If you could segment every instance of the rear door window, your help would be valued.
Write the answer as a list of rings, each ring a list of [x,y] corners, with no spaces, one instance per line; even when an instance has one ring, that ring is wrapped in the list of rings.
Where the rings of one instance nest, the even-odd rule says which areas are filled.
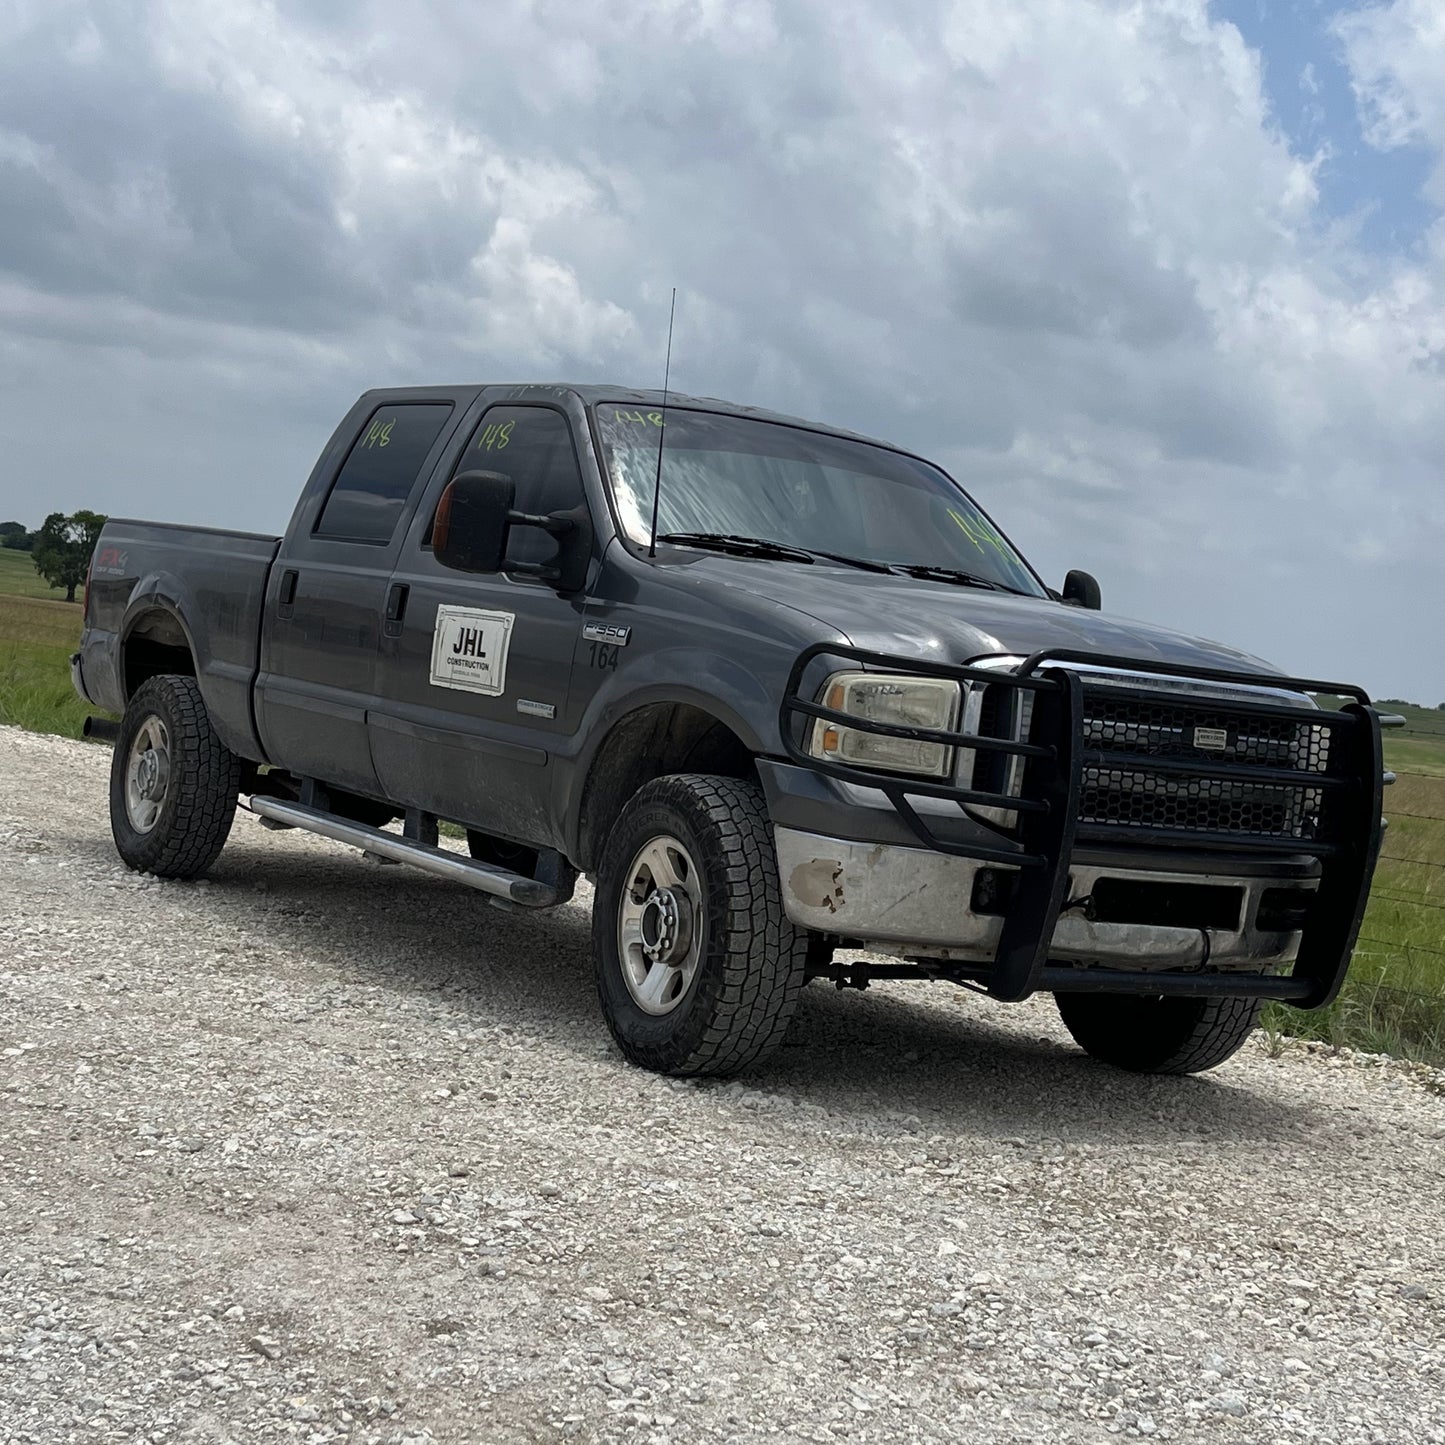
[[[375,544],[389,543],[422,467],[453,409],[450,403],[401,403],[380,406],[365,423],[332,487],[314,532],[318,537]]]

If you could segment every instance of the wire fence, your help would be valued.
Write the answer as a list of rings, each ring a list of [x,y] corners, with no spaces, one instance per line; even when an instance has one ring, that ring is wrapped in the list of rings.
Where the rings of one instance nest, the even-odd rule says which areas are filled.
[[[1382,851],[1379,856],[1385,860],[1436,869],[1445,869],[1445,863],[1438,863],[1432,860],[1413,858],[1404,854],[1391,853]]]
[[[1414,898],[1393,893],[1378,887],[1372,891],[1372,897],[1414,907],[1421,907],[1437,911],[1445,912],[1445,903],[1438,903],[1428,899]]]
[[[1370,944],[1383,948],[1405,953],[1421,953],[1436,957],[1445,958],[1445,950],[1436,949],[1423,945],[1395,940],[1382,940],[1361,934],[1356,942],[1363,944]]]
[[[1340,999],[1319,1014],[1277,1013],[1281,1027],[1350,1046],[1410,1056],[1438,1064],[1445,1063],[1445,917],[1445,892],[1438,879],[1445,867],[1445,833],[1433,833],[1428,824],[1445,825],[1445,811],[1433,811],[1445,798],[1445,777],[1415,769],[1394,769],[1398,780],[1431,781],[1437,791],[1412,787],[1408,801],[1413,807],[1391,808],[1392,789],[1386,788],[1383,807],[1387,819],[1409,819],[1415,826],[1387,831],[1369,909],[1357,944],[1355,960]],[[1444,725],[1439,732],[1426,728],[1399,729],[1389,736],[1445,742]],[[1417,848],[1434,856],[1411,856]]]

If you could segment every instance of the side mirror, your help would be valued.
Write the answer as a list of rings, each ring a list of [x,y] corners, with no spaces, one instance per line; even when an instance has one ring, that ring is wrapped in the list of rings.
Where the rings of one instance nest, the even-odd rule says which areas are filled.
[[[494,573],[502,570],[516,489],[512,479],[497,472],[471,471],[459,475],[446,486],[439,501],[432,531],[432,544],[437,561],[446,567],[465,572]]]
[[[586,584],[593,532],[585,503],[570,511],[544,516],[514,511],[515,483],[510,477],[497,472],[469,471],[454,477],[440,496],[432,531],[432,545],[437,561],[448,568],[471,573],[495,573],[503,571],[541,578],[563,592],[580,591]],[[533,527],[549,533],[556,540],[556,552],[550,563],[506,561],[508,538],[513,527]]]
[[[1090,573],[1079,570],[1070,570],[1066,576],[1061,595],[1063,602],[1088,610],[1101,610],[1101,590],[1098,582]]]

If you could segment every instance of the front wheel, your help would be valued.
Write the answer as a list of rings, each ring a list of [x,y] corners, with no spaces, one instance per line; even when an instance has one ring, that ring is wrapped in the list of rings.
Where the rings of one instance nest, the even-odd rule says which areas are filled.
[[[627,805],[610,835],[598,876],[593,918],[595,968],[600,1001],[611,1032],[628,1058],[645,1068],[676,1075],[732,1074],[772,1053],[784,1035],[805,976],[807,936],[786,920],[781,903],[770,823],[760,789],[755,784],[715,776],[675,775],[646,784]]]
[[[1158,1074],[1192,1074],[1212,1069],[1234,1055],[1243,1045],[1256,1025],[1263,1003],[1258,1000],[1233,998],[1198,998],[1092,993],[1060,993],[1054,996],[1062,1020],[1077,1043],[1091,1056],[1129,1071]]]
[[[218,856],[232,826],[240,784],[240,761],[218,738],[194,678],[178,675],[150,677],[129,700],[115,745],[110,779],[110,813],[114,841],[122,859],[130,868],[168,878],[192,878],[204,872]]]

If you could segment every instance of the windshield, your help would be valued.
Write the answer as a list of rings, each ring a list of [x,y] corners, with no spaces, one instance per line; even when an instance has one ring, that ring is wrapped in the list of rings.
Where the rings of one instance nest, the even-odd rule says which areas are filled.
[[[927,567],[966,573],[1019,592],[1042,597],[1043,590],[1018,553],[960,489],[936,467],[881,447],[774,422],[672,407],[667,410],[657,529],[659,537],[672,533],[729,534],[895,565]],[[595,408],[609,479],[621,523],[629,539],[644,546],[649,542],[662,412],[604,403]]]

